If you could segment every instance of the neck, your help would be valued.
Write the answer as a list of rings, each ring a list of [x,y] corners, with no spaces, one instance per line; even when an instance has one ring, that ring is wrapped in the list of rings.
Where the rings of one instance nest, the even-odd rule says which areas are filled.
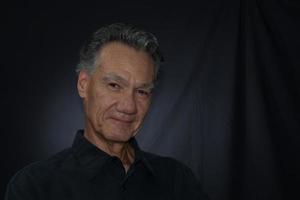
[[[93,144],[101,150],[105,152],[111,156],[115,156],[119,158],[121,161],[126,172],[127,172],[129,168],[133,162],[135,157],[134,150],[131,146],[128,141],[126,142],[116,142],[107,140],[101,136],[102,135],[96,133],[92,133],[86,129],[84,131],[84,137]]]

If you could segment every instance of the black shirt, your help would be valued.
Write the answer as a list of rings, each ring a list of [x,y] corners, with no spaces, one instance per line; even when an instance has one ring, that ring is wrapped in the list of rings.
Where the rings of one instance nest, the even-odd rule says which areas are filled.
[[[62,200],[117,200],[124,199],[133,200],[137,199],[141,200],[180,199],[206,199],[201,192],[201,188],[191,170],[184,165],[171,158],[155,155],[141,150],[133,137],[130,142],[135,151],[135,161],[126,173],[120,160],[116,157],[111,156],[102,151],[85,139],[83,135],[83,131],[78,131],[72,147],[61,152],[46,160],[34,163],[22,169],[13,177],[8,185],[5,200]]]

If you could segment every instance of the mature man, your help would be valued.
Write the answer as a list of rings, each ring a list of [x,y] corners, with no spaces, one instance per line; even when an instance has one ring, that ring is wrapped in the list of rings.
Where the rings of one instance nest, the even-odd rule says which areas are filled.
[[[157,39],[150,33],[132,26],[121,24],[113,24],[101,28],[95,32],[82,49],[80,56],[80,62],[77,69],[78,75],[78,81],[77,86],[79,95],[82,99],[85,115],[85,128],[77,133],[73,146],[46,160],[29,165],[17,173],[9,183],[6,195],[6,200],[19,199],[41,200],[56,199],[79,199],[83,200],[102,199],[149,199],[153,200],[164,199],[204,199],[199,185],[190,169],[173,159],[159,156],[140,150],[134,137],[137,134],[150,105],[152,93],[154,87],[162,57],[159,50]]]

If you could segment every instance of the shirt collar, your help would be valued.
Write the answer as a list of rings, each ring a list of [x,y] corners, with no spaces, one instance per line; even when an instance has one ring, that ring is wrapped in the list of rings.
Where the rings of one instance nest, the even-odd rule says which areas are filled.
[[[84,131],[80,129],[77,133],[73,142],[72,149],[76,157],[82,166],[89,167],[94,167],[92,166],[98,167],[104,163],[110,156],[106,153],[98,148],[87,140],[84,136]]]
[[[135,161],[134,161],[135,163],[140,162],[142,162],[146,167],[154,176],[155,173],[153,172],[155,172],[152,166],[151,165],[151,164],[145,156],[144,153],[140,148],[135,138],[133,138],[135,137],[131,138],[129,142],[130,144],[133,148],[135,152]]]
[[[84,131],[82,130],[78,130],[74,140],[73,142],[72,149],[76,158],[77,158],[81,165],[85,167],[86,169],[93,168],[99,169],[103,166],[105,162],[112,158],[110,155],[98,148],[87,140],[84,136]],[[134,164],[141,162],[145,165],[146,169],[148,169],[154,176],[154,172],[153,168],[148,160],[144,155],[144,153],[140,148],[135,138],[134,137],[129,140],[130,145],[134,148],[135,154],[135,159]]]

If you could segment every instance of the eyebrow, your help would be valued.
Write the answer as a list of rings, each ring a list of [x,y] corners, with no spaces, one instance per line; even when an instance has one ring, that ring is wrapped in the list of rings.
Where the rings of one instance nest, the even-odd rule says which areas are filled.
[[[122,84],[127,86],[128,84],[128,83],[125,79],[118,75],[114,74],[109,74],[103,77],[103,79],[104,83],[105,82],[115,81],[121,83],[122,83]]]
[[[144,89],[153,90],[154,88],[154,84],[152,83],[147,83],[143,84],[139,87],[137,88],[139,88],[142,89],[140,88]]]
[[[123,78],[120,76],[116,74],[107,74],[107,75],[103,77],[103,81],[107,83],[107,82],[114,81],[115,81],[124,85],[127,86],[129,85],[128,81]],[[147,89],[152,90],[154,87],[154,83],[150,82],[152,83],[146,83],[142,84],[136,88],[140,89]]]

